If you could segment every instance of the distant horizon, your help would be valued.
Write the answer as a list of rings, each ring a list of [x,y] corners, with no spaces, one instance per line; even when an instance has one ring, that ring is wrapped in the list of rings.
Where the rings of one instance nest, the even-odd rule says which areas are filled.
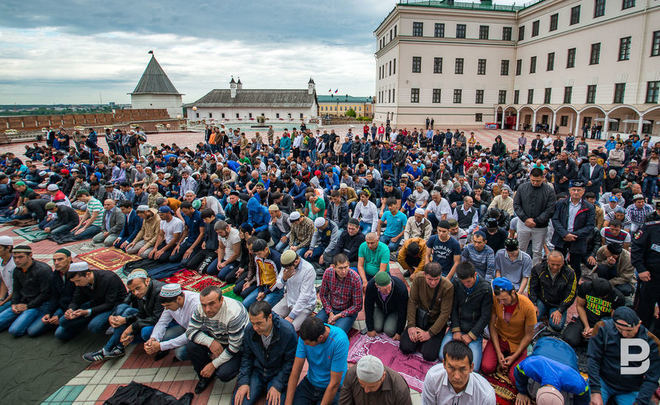
[[[394,7],[397,0],[367,0],[357,3],[341,0],[330,2],[312,1],[303,3],[229,0],[197,3],[183,8],[173,0],[117,1],[110,3],[87,5],[74,0],[55,2],[44,0],[5,0],[0,5],[0,62],[2,69],[0,80],[0,104],[8,105],[104,104],[110,102],[130,105],[130,92],[135,88],[149,60],[151,50],[186,103],[194,102],[213,89],[228,88],[231,76],[240,77],[246,88],[264,89],[305,88],[310,77],[314,78],[318,95],[328,94],[323,89],[339,89],[338,93],[368,97],[375,95],[375,56],[377,42],[372,32]],[[496,4],[526,3],[522,1],[502,0]]]

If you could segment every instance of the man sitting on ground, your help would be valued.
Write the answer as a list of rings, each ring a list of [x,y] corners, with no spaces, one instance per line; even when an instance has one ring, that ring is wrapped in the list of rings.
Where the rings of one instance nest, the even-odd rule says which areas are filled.
[[[356,365],[348,370],[341,389],[339,401],[339,405],[371,405],[375,404],[384,405],[412,405],[410,389],[407,383],[399,373],[383,365],[382,361],[377,357],[370,355],[366,355],[359,360]]]
[[[619,291],[626,297],[630,297],[636,291],[637,280],[635,276],[635,269],[631,261],[631,255],[629,251],[622,248],[620,244],[608,243],[607,245],[601,246],[596,255],[597,265],[594,270],[598,276],[609,281],[611,285]]]
[[[404,354],[410,354],[414,352],[420,352],[426,361],[435,361],[438,357],[440,348],[444,335],[444,331],[452,309],[454,292],[451,282],[446,278],[442,276],[442,270],[439,264],[435,262],[429,262],[424,267],[424,271],[413,276],[407,308],[407,328],[401,336],[400,349]]]
[[[317,317],[328,324],[337,326],[347,333],[351,329],[356,318],[362,307],[363,300],[362,295],[363,290],[359,277],[354,271],[349,268],[349,263],[347,257],[342,254],[335,255],[333,266],[327,269],[323,275],[322,283],[320,288],[319,295],[323,308],[317,315]]]
[[[408,292],[407,287],[403,281],[397,277],[391,277],[389,273],[385,272],[380,272],[368,283],[365,294],[365,303],[364,301],[366,329],[368,336],[373,337],[380,333],[384,333],[395,340],[400,340],[401,335],[404,331],[407,318],[407,312]]]
[[[139,205],[136,210],[137,214],[142,220],[142,225],[134,239],[125,246],[126,252],[130,254],[137,254],[143,258],[147,258],[153,248],[159,233],[160,222],[160,218],[156,209],[150,208],[146,205]]]
[[[495,257],[495,278],[503,277],[512,282],[519,294],[525,294],[532,268],[532,259],[527,253],[520,250],[518,240],[514,238],[507,238],[504,243],[504,248],[496,252]]]
[[[413,274],[423,271],[423,268],[426,263],[427,254],[426,253],[427,248],[425,240],[421,238],[412,238],[407,240],[406,240],[403,246],[399,251],[397,260],[399,264],[404,271],[403,273],[404,277],[409,277]]]
[[[530,280],[529,298],[537,307],[537,316],[540,318],[548,318],[549,326],[556,331],[561,331],[564,327],[568,309],[572,304],[575,298],[577,283],[576,276],[572,269],[565,261],[561,252],[554,251],[549,254],[547,258],[532,268],[532,272]]]
[[[278,276],[278,283],[282,289],[286,285],[286,292],[281,300],[273,307],[273,312],[292,324],[297,332],[302,323],[314,310],[316,303],[316,294],[315,285],[316,273],[314,267],[308,262],[299,256],[292,250],[287,250],[282,253],[281,260],[282,270]]]
[[[333,257],[340,253],[346,254],[353,268],[357,268],[358,256],[358,252],[360,247],[365,240],[365,235],[360,230],[360,225],[358,220],[354,218],[349,218],[346,232],[342,232],[341,236],[338,241],[333,252],[331,254]]]
[[[195,388],[195,393],[199,394],[205,390],[212,381],[214,375],[223,382],[228,382],[238,375],[241,363],[241,348],[244,330],[248,323],[247,311],[241,303],[233,299],[222,296],[222,290],[216,286],[210,286],[203,289],[200,293],[200,304],[194,311],[186,333],[189,340],[186,350],[200,379]]]

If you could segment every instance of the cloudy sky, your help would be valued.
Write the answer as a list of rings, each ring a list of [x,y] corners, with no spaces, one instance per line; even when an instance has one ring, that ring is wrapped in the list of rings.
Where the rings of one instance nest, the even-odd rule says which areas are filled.
[[[310,75],[315,80],[318,94],[327,94],[328,89],[359,96],[373,95],[375,69],[374,52],[377,45],[372,32],[394,6],[395,0],[318,0],[296,1],[266,0],[225,0],[184,2],[169,0],[116,0],[105,2],[82,0],[1,0],[0,5],[0,104],[98,103],[103,102],[130,103],[128,92],[133,90],[149,60],[148,50],[152,50],[179,92],[184,93],[184,102],[192,102],[214,88],[227,88],[231,75],[240,77],[246,88],[305,88]]]

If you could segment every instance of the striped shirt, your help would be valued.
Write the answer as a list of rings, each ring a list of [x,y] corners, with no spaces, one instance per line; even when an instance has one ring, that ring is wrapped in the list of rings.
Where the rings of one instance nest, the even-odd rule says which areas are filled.
[[[91,197],[87,203],[87,212],[91,217],[95,211],[99,213],[96,218],[92,224],[98,226],[102,228],[103,226],[103,215],[105,210],[102,204],[97,198]]]
[[[240,302],[224,296],[222,306],[216,315],[212,317],[208,317],[204,312],[201,305],[196,308],[193,313],[186,332],[186,335],[190,341],[210,348],[211,344],[216,341],[222,345],[224,349],[220,356],[212,360],[212,362],[216,368],[228,361],[239,352],[242,344],[244,330],[248,322],[247,312],[244,306]]]

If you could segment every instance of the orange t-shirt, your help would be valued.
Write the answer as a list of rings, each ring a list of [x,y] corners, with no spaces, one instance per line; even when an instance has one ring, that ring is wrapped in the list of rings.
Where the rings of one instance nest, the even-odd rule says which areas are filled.
[[[526,326],[531,325],[536,325],[537,321],[536,313],[536,309],[528,297],[518,294],[518,303],[510,317],[509,322],[505,321],[504,311],[504,307],[500,305],[493,294],[493,302],[492,313],[496,315],[495,329],[496,328],[500,339],[508,342],[511,351],[516,351],[525,335]]]

